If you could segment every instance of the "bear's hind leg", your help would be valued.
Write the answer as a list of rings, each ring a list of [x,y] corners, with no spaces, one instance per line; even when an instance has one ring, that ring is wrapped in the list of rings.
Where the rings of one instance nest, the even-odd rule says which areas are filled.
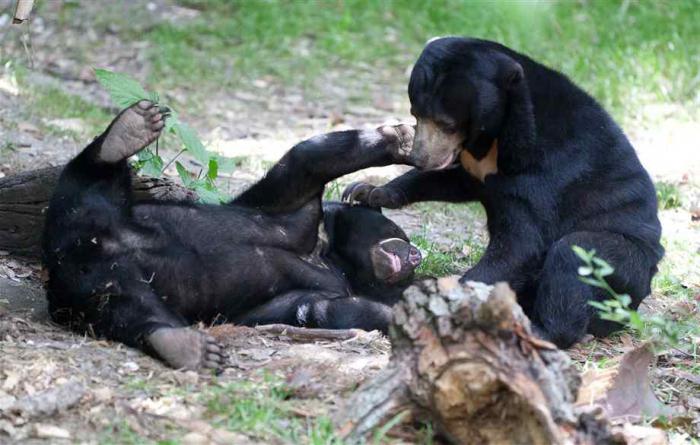
[[[588,332],[598,336],[605,336],[621,328],[619,324],[604,320],[599,317],[595,308],[588,303],[592,301],[601,301],[613,298],[603,290],[584,283],[579,279],[578,268],[584,264],[574,253],[571,246],[577,245],[587,250],[595,249],[598,256],[609,263],[616,271],[606,279],[608,283],[618,294],[627,293],[631,298],[631,308],[636,309],[642,300],[650,291],[650,283],[654,268],[639,246],[622,235],[608,232],[587,232],[581,231],[569,234],[553,244],[547,254],[539,282],[531,316],[537,331],[561,348],[567,348],[577,342]]]
[[[147,283],[138,279],[138,272],[131,270],[125,270],[121,277],[115,276],[100,289],[87,293],[67,295],[53,292],[49,293],[50,304],[49,309],[54,321],[70,325],[72,329],[82,333],[86,331],[96,336],[123,343],[129,346],[138,348],[160,359],[173,368],[195,369],[204,368],[219,368],[224,360],[221,346],[211,337],[202,332],[187,326],[187,322],[173,311],[155,294]]]

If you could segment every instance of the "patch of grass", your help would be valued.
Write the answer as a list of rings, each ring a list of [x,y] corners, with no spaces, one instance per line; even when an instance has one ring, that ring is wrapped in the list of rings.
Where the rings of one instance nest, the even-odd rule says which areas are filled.
[[[77,139],[82,139],[87,136],[99,134],[104,127],[112,118],[108,112],[101,108],[84,100],[79,96],[68,94],[57,88],[33,85],[22,89],[22,94],[27,96],[27,110],[31,113],[47,119],[69,119],[73,118],[82,119],[85,130],[76,135],[74,131],[62,129],[51,125],[46,125],[46,129],[57,135],[67,135]]]
[[[657,182],[655,185],[658,202],[660,210],[665,210],[681,207],[681,198],[679,190],[677,186],[671,183],[665,182]]]
[[[662,263],[658,272],[652,280],[652,288],[654,293],[660,294],[666,297],[677,298],[690,298],[692,294],[691,290],[684,286],[680,278],[675,275],[667,263]]]
[[[666,251],[665,256],[659,264],[657,272],[652,281],[652,292],[672,301],[686,300],[691,301],[695,291],[690,287],[684,284],[684,280],[690,279],[692,283],[693,268],[687,266],[690,265],[700,263],[700,253],[693,250],[692,244],[684,243],[682,240],[670,238],[663,236],[661,242]],[[689,273],[692,277],[687,277]]]
[[[424,228],[422,232],[411,236],[411,241],[420,249],[424,259],[416,272],[418,275],[438,277],[453,274],[461,274],[476,264],[484,253],[486,246],[479,237],[474,225],[475,220],[485,218],[484,209],[482,205],[476,202],[461,204],[453,204],[430,202],[423,202],[411,205],[411,209],[418,211]],[[443,234],[447,234],[450,239],[448,248],[442,240],[435,241],[431,235],[434,226]],[[445,231],[444,227],[454,227],[453,232]]]
[[[148,380],[138,377],[133,377],[126,381],[124,385],[128,390],[137,391],[147,391],[152,386]]]
[[[341,184],[339,180],[334,180],[326,185],[324,190],[323,199],[329,201],[340,201],[342,197],[342,193],[344,189],[344,185]]]
[[[421,232],[411,235],[411,241],[420,248],[423,255],[423,260],[416,272],[419,276],[433,276],[437,277],[452,274],[461,274],[477,263],[483,254],[486,246],[480,237],[475,221],[485,218],[483,206],[479,203],[454,204],[430,202],[424,202],[411,205],[411,209],[419,213],[423,228]],[[448,237],[447,243],[443,239],[435,240],[431,234],[435,232]]]
[[[453,274],[459,274],[464,272],[471,265],[469,259],[465,257],[461,251],[456,250],[448,250],[441,248],[437,243],[431,242],[424,234],[411,237],[412,243],[416,245],[421,251],[423,258],[421,264],[416,271],[417,276],[431,276],[438,277]]]
[[[146,438],[142,436],[130,426],[127,421],[119,421],[108,427],[101,435],[99,439],[99,443],[105,445],[178,445],[180,441],[170,440],[163,440],[159,441]]]
[[[437,214],[448,218],[452,218],[460,221],[466,226],[470,225],[475,219],[485,219],[486,215],[483,205],[478,202],[457,203],[459,204],[440,202],[429,202],[412,203],[411,208],[419,210],[428,221],[432,221]]]
[[[111,119],[110,115],[106,110],[83,99],[79,96],[67,93],[55,86],[48,84],[35,84],[30,82],[28,78],[29,71],[25,66],[11,61],[5,62],[0,59],[0,65],[4,66],[4,75],[16,85],[26,106],[22,113],[27,118],[38,117],[48,119],[80,119],[82,128],[79,132],[44,123],[39,123],[40,130],[58,136],[67,136],[77,140],[98,134],[105,125]]]
[[[418,433],[416,439],[416,443],[424,445],[434,445],[434,439],[435,435],[434,430],[432,423],[426,423],[419,428]]]
[[[201,89],[203,80],[213,88],[229,87],[263,77],[313,90],[319,77],[329,69],[349,73],[347,79],[360,72],[376,82],[405,79],[405,70],[416,58],[427,39],[437,35],[465,35],[499,41],[563,71],[587,89],[618,117],[631,116],[638,112],[640,104],[654,102],[677,102],[697,109],[699,104],[697,66],[700,55],[700,11],[696,0],[641,2],[598,1],[594,2],[518,2],[435,0],[419,5],[413,0],[324,2],[321,8],[317,2],[271,1],[204,1],[180,0],[180,4],[200,10],[199,18],[180,24],[162,23],[150,30],[145,37],[153,43],[154,79],[175,84],[192,83]]]
[[[11,141],[7,141],[5,142],[0,144],[0,155],[7,156],[17,151],[17,147],[16,144]]]
[[[283,382],[271,376],[265,376],[264,383],[244,382],[234,382],[219,386],[208,388],[202,395],[203,401],[207,409],[206,415],[214,419],[213,424],[231,431],[243,433],[264,440],[284,440],[290,443],[329,444],[339,444],[343,443],[336,437],[330,420],[324,417],[313,419],[301,420],[291,412],[292,401],[288,400],[290,395]]]

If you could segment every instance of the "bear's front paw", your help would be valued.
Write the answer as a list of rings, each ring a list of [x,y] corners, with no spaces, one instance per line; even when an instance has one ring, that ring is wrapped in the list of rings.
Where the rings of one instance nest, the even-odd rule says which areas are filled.
[[[377,129],[382,136],[390,145],[389,150],[395,157],[397,161],[402,162],[407,161],[413,147],[413,143],[415,135],[415,130],[414,126],[403,124],[391,126],[390,125],[382,126]]]
[[[372,207],[382,207],[392,209],[399,208],[407,204],[407,200],[402,192],[385,186],[378,187],[364,182],[356,182],[347,186],[342,195],[343,202],[355,202]]]

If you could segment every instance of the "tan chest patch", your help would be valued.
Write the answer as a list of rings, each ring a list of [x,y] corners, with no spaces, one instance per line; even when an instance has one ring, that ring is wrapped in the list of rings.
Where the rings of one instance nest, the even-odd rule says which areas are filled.
[[[468,150],[463,150],[460,154],[460,162],[464,169],[479,181],[484,182],[486,176],[498,172],[497,162],[498,160],[498,149],[497,142],[495,139],[486,156],[480,160],[477,160]]]

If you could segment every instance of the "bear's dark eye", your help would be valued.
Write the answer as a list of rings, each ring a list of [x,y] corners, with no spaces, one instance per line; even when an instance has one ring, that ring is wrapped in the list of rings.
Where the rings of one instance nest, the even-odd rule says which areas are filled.
[[[439,128],[440,127],[441,131],[447,134],[453,134],[457,132],[457,128],[456,125],[452,124],[444,123],[438,123]]]

